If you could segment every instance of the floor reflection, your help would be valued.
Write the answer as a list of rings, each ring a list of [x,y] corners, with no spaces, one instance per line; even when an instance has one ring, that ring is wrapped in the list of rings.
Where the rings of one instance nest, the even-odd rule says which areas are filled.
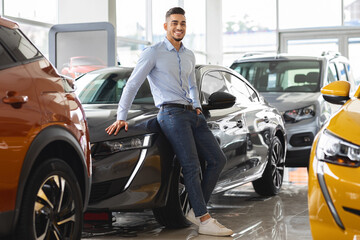
[[[261,197],[254,192],[251,183],[212,197],[208,207],[212,216],[217,219],[226,226],[232,228],[234,234],[230,237],[214,237],[202,235],[198,235],[196,226],[192,224],[189,228],[176,230],[166,229],[159,225],[154,218],[151,211],[146,211],[138,213],[119,213],[113,214],[113,220],[112,224],[85,224],[82,238],[94,240],[101,239],[195,239],[199,240],[226,239],[285,239],[312,239],[311,237],[307,207],[307,169],[298,168],[300,169],[288,169],[285,175],[283,187],[279,195],[272,197]]]

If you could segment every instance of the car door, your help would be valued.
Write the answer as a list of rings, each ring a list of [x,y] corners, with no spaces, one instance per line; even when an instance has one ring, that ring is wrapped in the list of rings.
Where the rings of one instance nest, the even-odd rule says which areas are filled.
[[[247,132],[246,142],[247,146],[246,151],[245,163],[241,163],[244,165],[245,169],[243,173],[241,173],[241,177],[253,178],[257,178],[259,174],[261,174],[266,164],[268,148],[270,144],[271,133],[276,126],[273,123],[277,122],[276,116],[272,110],[272,109],[260,101],[259,97],[256,91],[249,86],[244,80],[230,72],[222,71],[221,73],[224,78],[226,83],[229,87],[230,93],[236,97],[236,102],[234,107],[241,109],[238,113],[236,119],[239,124],[239,119],[241,119],[242,130]]]
[[[227,163],[221,175],[214,192],[222,191],[228,188],[232,185],[242,181],[247,176],[247,172],[255,166],[259,161],[255,159],[249,159],[247,154],[248,152],[248,143],[251,139],[246,120],[248,107],[244,104],[235,104],[234,106],[224,109],[205,110],[204,113],[207,119],[209,127],[218,141],[223,151],[227,158]],[[224,78],[224,74],[218,70],[211,70],[204,73],[202,76],[201,84],[202,104],[207,104],[207,100],[212,93],[220,91],[229,93],[233,93],[233,86]]]
[[[31,143],[31,140],[36,133],[37,128],[41,123],[41,112],[38,101],[33,80],[29,75],[22,62],[18,61],[13,53],[14,49],[4,44],[8,38],[7,34],[12,34],[12,40],[20,40],[12,42],[12,44],[21,43],[20,39],[13,39],[18,36],[16,31],[8,29],[0,28],[0,121],[0,167],[1,171],[0,178],[0,196],[8,196],[5,198],[0,197],[0,212],[8,210],[15,207],[15,200],[18,180],[23,161],[25,157],[26,151]]]

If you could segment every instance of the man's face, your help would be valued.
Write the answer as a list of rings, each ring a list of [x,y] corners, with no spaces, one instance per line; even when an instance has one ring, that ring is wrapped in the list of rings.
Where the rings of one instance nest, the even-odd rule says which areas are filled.
[[[167,32],[167,37],[170,41],[172,39],[176,41],[180,41],[184,38],[186,31],[186,19],[184,15],[178,14],[173,14],[169,17],[168,16],[167,21],[168,22],[164,23],[164,28]]]

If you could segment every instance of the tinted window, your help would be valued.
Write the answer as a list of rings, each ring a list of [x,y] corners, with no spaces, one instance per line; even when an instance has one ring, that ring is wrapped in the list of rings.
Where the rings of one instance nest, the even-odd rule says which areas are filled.
[[[212,93],[220,91],[221,92],[228,92],[229,94],[228,86],[227,86],[223,77],[218,71],[213,71],[208,73],[203,77],[202,82],[201,90],[203,94],[205,99],[207,100]]]
[[[226,72],[222,72],[225,78],[228,83],[229,89],[231,94],[233,94],[236,98],[236,102],[241,104],[248,103],[252,101],[252,97],[249,91],[248,92],[248,88],[246,85],[242,80],[235,76],[231,74]]]
[[[16,58],[21,61],[35,58],[41,56],[40,52],[35,48],[32,44],[19,30],[15,29],[9,29],[4,27],[0,27],[0,36],[1,40],[7,47]]]
[[[306,61],[294,60],[292,61],[269,61],[247,62],[233,64],[231,68],[239,72],[243,76],[260,92],[313,92],[319,89],[321,63],[318,61]]]
[[[7,52],[0,43],[0,69],[3,69],[9,66],[14,63],[13,59],[11,58]]]
[[[118,103],[121,97],[124,88],[129,77],[130,77],[131,71],[127,71],[125,72],[109,72],[100,74],[94,73],[85,74],[85,75],[77,80],[76,84],[78,88],[77,92],[82,103],[87,104],[109,104]],[[138,91],[133,102],[133,103],[138,104],[154,103],[150,88],[148,81],[145,81]]]

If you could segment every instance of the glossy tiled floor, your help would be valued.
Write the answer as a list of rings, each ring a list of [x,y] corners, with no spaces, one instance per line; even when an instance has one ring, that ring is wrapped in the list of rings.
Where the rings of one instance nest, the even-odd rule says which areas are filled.
[[[254,192],[251,183],[226,192],[218,196],[213,196],[209,205],[209,211],[211,215],[224,225],[232,229],[235,233],[230,237],[214,237],[202,235],[198,235],[196,226],[192,224],[189,228],[177,230],[172,230],[166,229],[159,225],[154,218],[151,211],[147,211],[139,213],[118,213],[114,214],[115,222],[110,226],[95,226],[87,224],[84,228],[83,239],[95,240],[114,239],[134,239],[138,240],[145,239],[192,239],[196,240],[229,239],[237,239],[241,240],[246,239],[275,239],[279,240],[292,239],[301,239],[303,240],[312,239],[309,225],[307,205],[307,172],[306,168],[288,168],[285,175],[285,179],[281,193],[276,196],[267,198],[261,197]]]

